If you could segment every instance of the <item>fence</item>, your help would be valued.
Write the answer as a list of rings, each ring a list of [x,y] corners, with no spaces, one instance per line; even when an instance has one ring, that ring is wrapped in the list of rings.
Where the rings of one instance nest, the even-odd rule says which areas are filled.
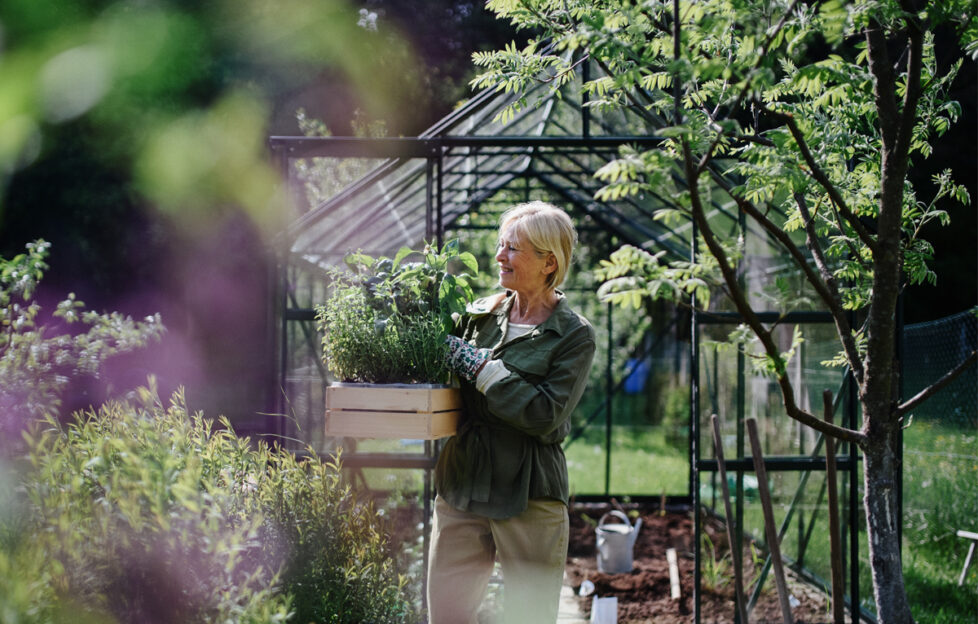
[[[904,397],[911,397],[960,363],[975,348],[978,341],[978,320],[973,309],[943,319],[905,326],[903,351]],[[914,418],[945,424],[978,427],[978,367],[973,365],[953,382],[922,404],[914,413]]]

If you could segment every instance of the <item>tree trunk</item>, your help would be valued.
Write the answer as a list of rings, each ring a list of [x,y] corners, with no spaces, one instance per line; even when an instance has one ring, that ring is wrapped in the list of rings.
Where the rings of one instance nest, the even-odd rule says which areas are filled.
[[[875,603],[877,607],[879,624],[908,624],[913,622],[904,585],[899,538],[899,528],[901,520],[897,494],[899,445],[899,424],[869,437],[864,447],[864,504],[867,522],[867,533]],[[876,420],[887,419],[885,415]],[[871,422],[873,415],[867,415]]]

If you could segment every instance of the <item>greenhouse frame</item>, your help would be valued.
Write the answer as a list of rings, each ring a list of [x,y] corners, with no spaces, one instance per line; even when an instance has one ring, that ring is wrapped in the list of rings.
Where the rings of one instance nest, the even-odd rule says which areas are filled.
[[[289,181],[295,219],[278,242],[277,280],[278,412],[292,418],[269,417],[268,430],[328,455],[337,441],[323,437],[324,389],[331,381],[322,359],[314,307],[324,301],[329,268],[339,266],[349,250],[392,257],[400,247],[475,236],[494,229],[500,211],[517,200],[543,199],[564,207],[573,216],[591,264],[625,243],[679,261],[696,256],[696,229],[691,221],[668,222],[654,218],[659,209],[674,207],[677,199],[649,192],[602,203],[593,198],[600,185],[593,173],[627,146],[655,148],[666,121],[649,112],[650,94],[636,93],[631,104],[612,110],[595,109],[579,98],[581,80],[587,81],[602,70],[585,62],[577,82],[557,91],[542,81],[508,114],[517,96],[492,90],[481,92],[421,135],[408,138],[270,137],[269,147]],[[592,384],[601,383],[603,397],[574,415],[575,428],[565,445],[573,444],[585,429],[603,429],[605,459],[604,491],[578,493],[578,499],[629,495],[633,500],[652,499],[699,509],[703,505],[722,516],[710,416],[718,415],[732,489],[738,542],[759,515],[751,480],[754,469],[744,427],[749,417],[757,420],[762,433],[766,472],[788,511],[779,527],[785,557],[799,573],[826,588],[827,563],[805,560],[815,529],[825,523],[826,460],[822,436],[784,416],[779,389],[769,378],[753,371],[743,351],[722,346],[742,320],[725,299],[715,296],[708,310],[669,305],[647,304],[639,332],[631,318],[614,323],[619,311],[596,301],[588,266],[578,266],[566,290],[575,307],[590,309],[603,346],[595,360]],[[689,395],[682,452],[689,457],[683,491],[621,492],[611,487],[615,402],[642,361]],[[802,408],[821,406],[823,390],[832,390],[836,423],[858,428],[859,411],[852,379],[843,369],[821,366],[839,350],[831,315],[802,301],[797,309],[763,311],[761,320],[785,329],[778,337],[788,345],[797,326],[807,338],[792,360],[791,371]],[[763,309],[763,293],[781,279],[793,279],[792,269],[766,233],[752,229],[733,205],[716,202],[709,216],[714,229],[743,237],[745,253],[739,269],[756,309]],[[845,555],[847,605],[860,605],[860,482],[858,448],[841,443],[837,457]],[[425,514],[432,494],[430,474],[438,444],[425,441],[423,452],[343,452],[344,467],[414,468],[424,471]],[[320,202],[305,192],[302,171],[314,163],[354,163],[363,174]],[[695,587],[701,584],[700,513],[695,513]],[[693,621],[701,621],[697,599]],[[788,540],[789,528],[797,532],[797,540]]]

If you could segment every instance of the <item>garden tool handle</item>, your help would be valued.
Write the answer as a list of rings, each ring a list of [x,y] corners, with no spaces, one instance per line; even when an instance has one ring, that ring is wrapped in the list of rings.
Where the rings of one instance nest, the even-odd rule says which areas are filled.
[[[624,524],[630,527],[632,526],[631,522],[626,514],[620,511],[616,510],[612,510],[605,513],[600,519],[598,523],[599,527],[605,524],[605,520],[610,516],[614,516],[622,520]]]

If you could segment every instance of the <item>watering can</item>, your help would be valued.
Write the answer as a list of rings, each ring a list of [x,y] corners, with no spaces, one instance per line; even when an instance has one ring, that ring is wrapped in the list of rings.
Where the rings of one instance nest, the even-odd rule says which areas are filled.
[[[602,516],[596,528],[597,560],[598,571],[605,573],[618,573],[631,572],[633,565],[633,548],[642,524],[641,518],[637,519],[633,527],[625,513],[613,509]],[[605,524],[609,517],[617,517],[622,523]]]

